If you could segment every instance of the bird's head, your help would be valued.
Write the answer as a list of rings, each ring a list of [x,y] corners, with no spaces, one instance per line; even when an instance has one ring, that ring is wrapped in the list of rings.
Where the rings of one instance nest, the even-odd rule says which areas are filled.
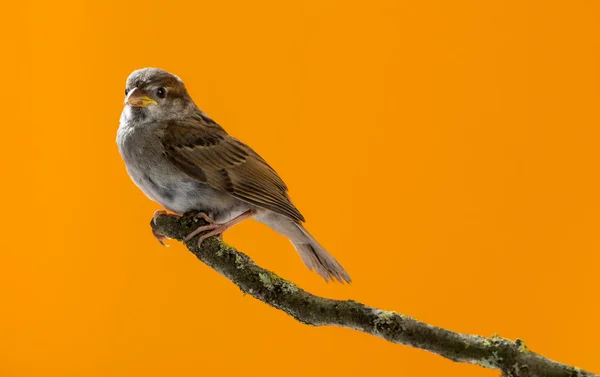
[[[159,121],[164,121],[183,117],[195,107],[195,106],[187,91],[183,82],[180,78],[166,71],[156,68],[144,68],[135,71],[130,74],[126,83],[125,96],[123,116],[128,120],[136,122]]]

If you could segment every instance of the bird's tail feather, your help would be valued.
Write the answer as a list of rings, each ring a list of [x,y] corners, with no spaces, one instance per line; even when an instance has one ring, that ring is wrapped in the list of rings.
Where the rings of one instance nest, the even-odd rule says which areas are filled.
[[[327,281],[336,279],[340,282],[345,282],[350,283],[351,279],[349,275],[336,259],[323,248],[308,232],[302,225],[297,223],[295,224],[305,236],[305,240],[298,242],[292,242],[304,263],[310,270],[314,270]]]
[[[327,252],[308,232],[302,225],[291,220],[283,216],[271,213],[266,216],[257,216],[256,219],[268,225],[275,230],[286,237],[291,241],[304,263],[310,270],[314,270],[327,281],[332,280],[337,280],[343,283],[345,282],[350,283],[351,279],[349,275],[336,259]]]

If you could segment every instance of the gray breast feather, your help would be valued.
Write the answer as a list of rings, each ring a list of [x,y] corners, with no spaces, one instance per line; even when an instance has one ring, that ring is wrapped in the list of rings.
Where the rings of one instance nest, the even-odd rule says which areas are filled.
[[[127,171],[134,182],[150,199],[157,202],[170,211],[177,213],[183,213],[195,210],[201,210],[209,212],[214,216],[221,219],[230,217],[230,213],[250,208],[250,206],[228,194],[218,191],[203,183],[191,178],[171,164],[164,155],[160,141],[156,131],[150,126],[139,125],[132,127],[125,123],[119,129],[117,139],[119,150],[126,165]]]

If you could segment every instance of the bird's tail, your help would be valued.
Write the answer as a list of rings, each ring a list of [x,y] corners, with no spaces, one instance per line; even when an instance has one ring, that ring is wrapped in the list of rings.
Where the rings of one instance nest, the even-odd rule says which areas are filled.
[[[332,280],[337,280],[342,283],[346,282],[350,284],[351,278],[341,265],[314,239],[302,225],[284,216],[271,213],[265,216],[258,215],[256,219],[266,224],[279,233],[285,236],[291,241],[304,263],[310,270],[314,270],[327,281]]]
[[[351,279],[349,275],[336,259],[323,248],[304,228],[301,224],[294,223],[306,237],[302,241],[292,242],[304,263],[310,270],[314,270],[327,281],[336,279],[340,282],[345,282],[350,283]]]

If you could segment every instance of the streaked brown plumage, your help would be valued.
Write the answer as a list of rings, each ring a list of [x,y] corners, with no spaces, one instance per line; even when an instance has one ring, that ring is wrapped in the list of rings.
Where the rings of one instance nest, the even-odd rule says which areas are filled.
[[[287,187],[275,171],[255,152],[249,147],[240,141],[228,135],[222,127],[198,111],[189,118],[182,121],[169,122],[161,139],[168,159],[176,166],[190,176],[219,190],[226,192],[239,199],[260,207],[265,208],[289,217],[297,221],[306,221],[292,203],[287,193]]]

